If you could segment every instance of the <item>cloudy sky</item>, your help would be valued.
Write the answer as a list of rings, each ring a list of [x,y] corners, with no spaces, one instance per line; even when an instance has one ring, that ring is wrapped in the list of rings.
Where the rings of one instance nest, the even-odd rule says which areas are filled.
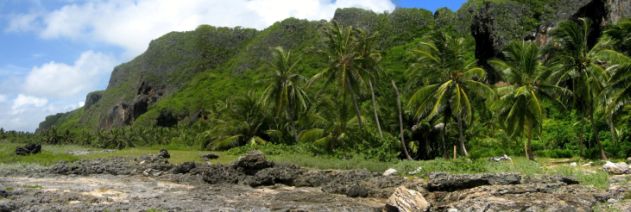
[[[0,0],[0,128],[11,130],[33,131],[45,116],[75,109],[82,106],[86,94],[91,91],[105,89],[113,66],[129,60],[143,52],[151,40],[171,31],[186,31],[195,29],[199,24],[208,24],[218,26],[240,26],[263,29],[277,21],[290,17],[314,20],[331,19],[336,8],[357,7],[380,12],[391,11],[397,7],[418,7],[433,10],[440,7],[449,7],[455,11],[465,0],[200,0],[4,0]]]

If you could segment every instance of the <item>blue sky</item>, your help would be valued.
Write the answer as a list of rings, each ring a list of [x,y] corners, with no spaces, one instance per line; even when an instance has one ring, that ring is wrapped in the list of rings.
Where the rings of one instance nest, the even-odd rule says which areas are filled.
[[[234,27],[241,26],[263,29],[275,22],[288,17],[294,17],[313,20],[330,19],[336,8],[351,7],[358,7],[379,12],[390,11],[397,7],[414,7],[432,10],[442,7],[447,7],[456,11],[465,0],[291,0],[188,0],[184,1],[162,0],[0,0],[0,128],[11,130],[33,131],[45,116],[74,109],[82,106],[86,94],[91,91],[104,89],[114,66],[129,60],[143,52],[150,41],[168,32],[192,30],[200,24]]]

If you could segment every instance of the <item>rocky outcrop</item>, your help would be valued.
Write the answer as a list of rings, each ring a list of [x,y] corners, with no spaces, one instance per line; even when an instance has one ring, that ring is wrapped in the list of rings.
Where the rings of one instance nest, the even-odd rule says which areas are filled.
[[[472,188],[485,185],[504,185],[519,184],[521,180],[521,176],[517,174],[502,173],[500,174],[484,174],[462,175],[455,175],[443,173],[432,173],[429,177],[429,182],[427,186],[428,190],[433,191],[452,191],[465,189]]]
[[[430,207],[430,205],[425,199],[421,193],[417,191],[411,190],[403,186],[397,188],[390,198],[388,200],[386,204],[386,211],[390,212],[407,211],[415,211],[422,212],[427,211]]]
[[[96,92],[92,92],[87,95],[85,100],[84,107],[85,108],[89,108],[95,104],[102,98],[103,92],[104,91],[94,91]]]
[[[37,144],[28,144],[28,145],[17,147],[15,151],[16,155],[24,156],[26,155],[37,154],[41,152],[41,145]]]

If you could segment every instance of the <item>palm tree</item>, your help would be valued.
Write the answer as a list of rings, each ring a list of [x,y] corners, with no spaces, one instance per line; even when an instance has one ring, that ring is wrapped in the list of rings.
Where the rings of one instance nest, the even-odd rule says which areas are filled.
[[[599,138],[599,131],[595,117],[596,105],[598,102],[598,97],[603,89],[607,78],[606,70],[600,65],[597,58],[600,48],[596,48],[590,44],[590,26],[591,22],[587,19],[577,19],[579,20],[562,22],[552,33],[554,39],[551,43],[553,47],[553,54],[552,63],[555,64],[556,70],[554,74],[554,79],[558,79],[557,83],[565,86],[573,92],[573,104],[580,113],[582,117],[590,121],[592,132],[592,142],[598,146],[601,158],[606,159],[607,157]]]
[[[502,60],[494,60],[490,61],[491,65],[502,73],[503,77],[506,81],[507,85],[501,86],[497,88],[500,96],[499,107],[499,111],[500,125],[512,136],[526,136],[527,140],[524,144],[524,150],[526,157],[530,160],[534,160],[534,156],[531,149],[531,142],[534,135],[540,133],[543,119],[543,109],[541,103],[541,99],[545,97],[552,99],[556,99],[559,94],[568,93],[568,90],[547,82],[547,78],[550,74],[541,63],[540,58],[539,49],[534,43],[522,41],[510,44],[503,53],[506,59]]]
[[[285,126],[287,126],[291,135],[296,142],[298,138],[298,133],[296,127],[296,122],[299,117],[299,114],[307,109],[308,98],[306,93],[302,86],[306,81],[304,77],[297,72],[300,60],[294,60],[290,51],[286,51],[281,47],[274,48],[274,57],[273,61],[269,66],[273,74],[269,79],[269,85],[264,92],[262,102],[265,106],[272,106],[273,110],[273,114],[281,119]]]
[[[381,60],[381,54],[376,47],[377,43],[378,33],[368,33],[366,30],[358,29],[357,37],[358,45],[358,58],[359,68],[364,71],[367,75],[368,80],[367,80],[371,94],[372,105],[373,109],[373,113],[376,125],[381,138],[384,138],[382,129],[381,124],[379,119],[378,108],[373,81],[375,81],[382,77],[382,70],[380,67],[379,63]]]
[[[361,60],[363,59],[359,53],[359,43],[356,35],[358,31],[350,27],[345,27],[341,26],[334,21],[324,32],[326,40],[326,51],[328,58],[328,67],[322,72],[313,77],[314,80],[324,76],[327,80],[327,83],[334,81],[341,93],[341,101],[345,102],[349,100],[352,102],[356,115],[359,127],[362,128],[361,112],[359,106],[358,100],[361,88],[365,85],[369,74],[366,69],[361,68]]]
[[[471,98],[478,97],[486,97],[494,92],[487,84],[481,82],[485,76],[485,70],[475,66],[475,60],[472,56],[464,38],[455,38],[446,33],[437,32],[433,34],[429,42],[421,42],[419,48],[413,52],[418,56],[417,63],[413,64],[410,70],[412,74],[418,74],[420,72],[422,78],[430,80],[427,84],[418,89],[413,95],[408,104],[411,107],[415,107],[415,115],[420,118],[431,119],[437,115],[442,114],[445,128],[449,119],[452,118],[456,120],[458,127],[460,149],[463,155],[468,156],[465,144],[466,140],[465,135],[465,124],[471,123],[473,116],[473,109],[471,105]],[[445,137],[443,133],[443,142],[445,142]]]

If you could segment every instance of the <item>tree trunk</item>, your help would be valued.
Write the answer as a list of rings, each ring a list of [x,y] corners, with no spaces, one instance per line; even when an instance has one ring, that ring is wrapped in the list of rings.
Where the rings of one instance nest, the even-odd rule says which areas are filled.
[[[528,130],[527,137],[527,141],[524,146],[524,148],[525,154],[527,159],[530,160],[535,161],[534,156],[532,153],[531,147],[532,133],[532,127],[529,127]]]
[[[618,141],[618,137],[615,126],[613,122],[613,117],[609,116],[607,120],[607,123],[609,127],[613,143],[617,143]]]
[[[454,142],[453,149],[453,160],[456,160],[457,158],[457,146]]]
[[[372,99],[374,116],[376,125],[377,125],[378,131],[380,135],[380,136],[383,140],[383,134],[379,119],[377,109],[377,104],[374,89],[371,81],[370,80],[368,81],[371,93]]]
[[[403,119],[401,102],[400,95],[398,89],[393,79],[391,82],[396,94],[397,98],[398,113],[399,117],[400,133],[401,144],[405,155],[408,160],[412,160],[412,158],[409,154],[408,149],[407,151],[407,146],[405,142],[404,136]]]
[[[590,120],[592,128],[592,139],[599,149],[601,159],[603,160],[607,160],[607,156],[604,150],[603,146],[600,141],[599,136],[599,130],[596,123],[592,113],[591,117],[590,115]]]
[[[462,118],[462,114],[461,112],[458,116],[458,120],[459,136],[459,144],[463,155],[467,157],[469,156],[467,150],[466,151],[465,141],[466,141],[464,129],[464,124]]]

